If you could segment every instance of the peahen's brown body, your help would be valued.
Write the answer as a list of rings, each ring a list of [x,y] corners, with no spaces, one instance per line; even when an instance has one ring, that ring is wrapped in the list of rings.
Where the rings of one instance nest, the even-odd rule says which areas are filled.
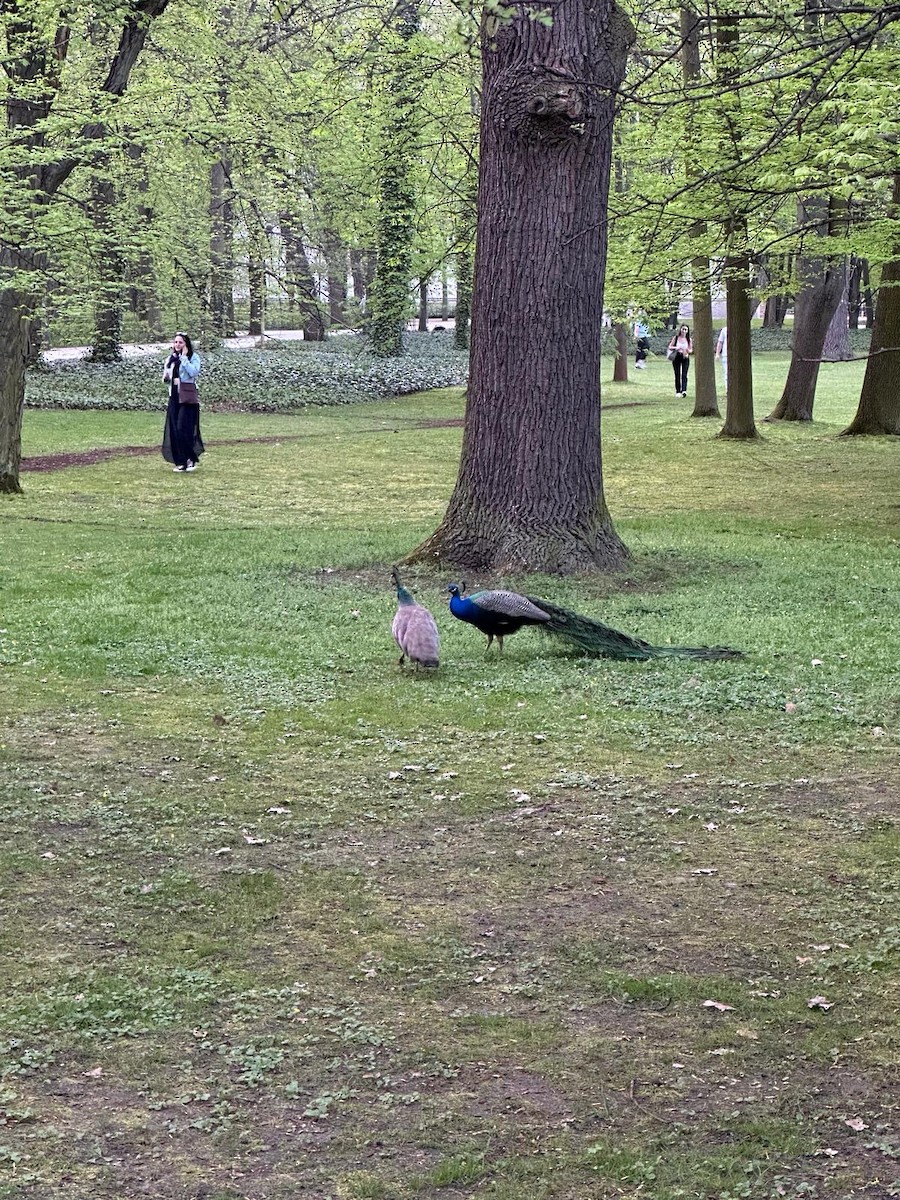
[[[401,583],[398,572],[395,567],[392,571],[392,578],[397,590],[398,607],[392,622],[392,634],[401,652],[399,662],[402,666],[407,658],[418,667],[438,668],[439,662],[439,635],[436,623],[430,611],[418,603],[412,595]]]

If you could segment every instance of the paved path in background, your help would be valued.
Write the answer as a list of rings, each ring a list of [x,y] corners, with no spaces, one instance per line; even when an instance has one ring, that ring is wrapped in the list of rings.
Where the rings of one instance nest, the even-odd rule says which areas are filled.
[[[260,337],[244,334],[224,339],[222,343],[228,349],[243,350],[263,348],[285,342],[304,341],[301,330],[273,330]],[[135,358],[153,356],[164,357],[171,347],[171,339],[164,342],[123,344],[122,349],[123,358]],[[83,360],[90,354],[90,347],[86,346],[50,348],[42,353],[42,359],[48,363]],[[437,328],[454,329],[454,320],[429,319],[428,325],[430,332]],[[333,330],[331,336],[345,336],[353,330]],[[417,323],[413,322],[406,327],[409,332],[417,331]]]

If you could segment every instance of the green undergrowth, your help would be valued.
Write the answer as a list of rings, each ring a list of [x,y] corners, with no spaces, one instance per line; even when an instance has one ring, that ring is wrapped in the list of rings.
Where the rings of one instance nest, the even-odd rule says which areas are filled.
[[[391,637],[390,566],[436,526],[454,481],[462,400],[455,390],[286,416],[204,412],[208,453],[193,476],[174,475],[158,457],[114,457],[94,465],[23,474],[24,496],[4,498],[0,633],[0,904],[0,1055],[0,1195],[26,1200],[143,1195],[251,1200],[475,1197],[494,1200],[759,1200],[896,1196],[899,919],[898,736],[896,447],[886,440],[836,438],[852,411],[860,366],[825,372],[813,427],[767,427],[758,446],[724,444],[668,396],[668,369],[655,362],[640,381],[605,392],[606,497],[633,559],[619,576],[467,580],[525,588],[660,644],[730,643],[747,654],[736,662],[585,660],[527,630],[486,654],[483,637],[448,617],[444,573],[406,572],[441,627],[443,665],[435,672],[401,671]],[[154,443],[158,414],[28,411],[26,455]],[[774,405],[786,358],[757,363],[759,405]]]
[[[207,406],[250,412],[283,412],[314,406],[343,405],[462,383],[467,376],[467,353],[455,349],[451,334],[407,334],[405,339],[406,351],[402,359],[388,361],[370,354],[366,340],[356,336],[335,337],[324,343],[286,342],[275,348],[206,351],[202,345],[196,346],[203,361],[201,384],[202,401]],[[165,352],[157,356],[128,357],[118,364],[95,364],[87,362],[45,363],[27,375],[26,406],[37,409],[137,410],[158,408],[166,390],[161,380]]]

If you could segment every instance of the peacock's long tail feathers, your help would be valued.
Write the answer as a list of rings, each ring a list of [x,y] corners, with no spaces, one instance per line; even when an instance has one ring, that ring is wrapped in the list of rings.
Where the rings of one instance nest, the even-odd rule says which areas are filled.
[[[544,632],[562,637],[588,654],[620,660],[644,660],[663,657],[678,657],[699,660],[723,660],[744,657],[741,651],[725,647],[684,647],[654,646],[638,638],[625,634],[591,618],[545,600],[527,595],[529,601],[548,614],[551,619],[540,627]]]

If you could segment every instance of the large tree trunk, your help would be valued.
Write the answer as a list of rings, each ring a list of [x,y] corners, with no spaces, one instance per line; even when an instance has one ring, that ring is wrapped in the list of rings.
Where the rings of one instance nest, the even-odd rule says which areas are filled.
[[[549,28],[518,11],[496,31],[484,28],[480,174],[470,380],[459,477],[442,525],[410,558],[448,561],[477,572],[533,571],[559,573],[620,567],[628,553],[613,528],[603,495],[600,435],[600,367],[607,210],[615,92],[622,80],[633,29],[611,0],[559,0]]]
[[[799,289],[795,302],[791,362],[781,398],[768,419],[775,420],[811,421],[820,363],[827,333],[844,292],[845,266],[843,259],[823,258],[821,254],[804,253],[798,260]],[[831,231],[831,204],[827,197],[812,196],[798,202],[797,227],[811,231],[810,235],[823,240]]]
[[[0,345],[3,349],[0,359],[0,493],[20,493],[19,474],[21,455],[21,432],[25,385],[25,373],[29,350],[29,321],[22,315],[21,304],[26,295],[16,288],[5,288],[0,293]],[[17,265],[5,249],[0,248],[0,269],[4,274],[15,269]]]
[[[857,412],[851,424],[843,431],[844,435],[867,434],[900,435],[900,238],[894,245],[895,257],[883,266],[869,353]],[[900,170],[894,174],[892,204],[894,218],[900,217]]]
[[[739,250],[725,259],[726,281],[726,308],[728,368],[726,419],[718,437],[737,439],[752,439],[759,436],[755,423],[753,408],[752,364],[750,311],[750,263],[745,251]],[[743,240],[745,233],[742,222],[738,231],[732,226],[731,237]]]

